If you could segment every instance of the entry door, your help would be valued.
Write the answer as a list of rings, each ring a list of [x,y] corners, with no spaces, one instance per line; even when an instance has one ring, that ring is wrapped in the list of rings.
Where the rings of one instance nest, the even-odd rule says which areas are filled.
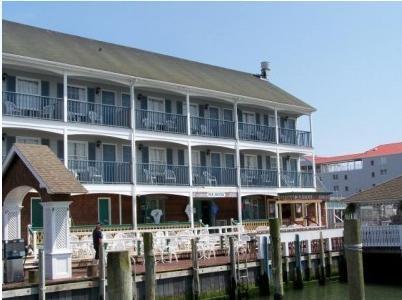
[[[110,223],[109,205],[109,201],[110,202],[108,198],[100,198],[98,201],[98,210],[99,222],[104,225],[109,225]]]
[[[211,153],[211,158],[212,176],[214,176],[217,180],[217,184],[219,185],[221,181],[221,160],[220,153]]]
[[[32,227],[43,227],[43,208],[41,204],[41,198],[31,198],[31,219]]]
[[[103,109],[102,107],[103,120],[104,124],[111,125],[116,124],[115,121],[116,116],[115,105],[115,95],[113,92],[109,91],[102,91],[102,99]]]
[[[104,163],[103,172],[104,172],[103,177],[105,183],[112,183],[116,181],[115,163],[116,161],[116,147],[115,145],[103,144],[103,165]]]
[[[216,107],[209,107],[209,117],[211,120],[209,121],[211,130],[214,136],[219,136],[219,120],[218,122],[219,116],[219,109]]]

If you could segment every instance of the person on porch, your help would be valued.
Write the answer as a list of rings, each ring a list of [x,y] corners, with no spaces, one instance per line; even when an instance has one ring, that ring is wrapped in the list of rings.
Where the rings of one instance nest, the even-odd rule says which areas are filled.
[[[99,259],[99,247],[102,243],[103,235],[101,229],[101,224],[99,223],[97,223],[95,229],[94,229],[92,234],[93,238],[93,245],[95,252],[95,262],[97,263]]]

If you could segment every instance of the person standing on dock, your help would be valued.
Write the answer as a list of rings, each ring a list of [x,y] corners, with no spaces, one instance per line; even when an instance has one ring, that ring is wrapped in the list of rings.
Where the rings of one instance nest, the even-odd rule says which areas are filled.
[[[92,234],[93,238],[93,246],[95,250],[95,262],[98,263],[99,257],[99,247],[102,243],[103,235],[101,229],[101,224],[99,223],[97,223],[95,229],[94,229]]]

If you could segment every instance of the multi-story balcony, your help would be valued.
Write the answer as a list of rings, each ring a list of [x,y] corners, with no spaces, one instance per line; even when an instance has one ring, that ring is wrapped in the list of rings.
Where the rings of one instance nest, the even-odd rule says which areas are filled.
[[[278,184],[277,175],[277,171],[275,170],[250,169],[247,168],[241,168],[240,173],[241,171],[241,184],[242,186],[259,187],[276,187]]]
[[[191,116],[191,134],[194,135],[214,137],[227,138],[235,138],[235,123],[232,121],[227,121],[223,120]]]
[[[281,169],[281,186],[284,187],[300,187],[304,188],[309,187],[313,187],[314,185],[313,174],[309,172],[286,171],[282,170]]]
[[[132,182],[131,177],[131,163],[127,162],[96,161],[92,160],[76,160],[70,159],[68,162],[68,166],[71,171],[76,177],[80,182],[88,184],[104,184],[119,183],[123,184]]]
[[[19,93],[13,92],[3,92],[3,115],[8,116],[31,118],[39,119],[52,120],[63,120],[63,99]]]
[[[146,110],[136,110],[136,129],[147,130],[151,131],[175,133],[180,134],[187,134],[187,117],[183,115],[168,113],[159,112]]]
[[[68,121],[71,122],[85,123],[110,126],[130,128],[130,108],[126,107],[88,102],[69,99],[68,102]]]
[[[275,127],[265,126],[267,125],[261,125],[251,124],[239,122],[239,139],[243,140],[247,140],[261,142],[275,143],[276,141],[276,133]]]
[[[137,163],[137,184],[162,185],[189,185],[188,172],[188,166],[180,165],[157,164],[151,163]]]
[[[292,129],[279,128],[279,142],[280,144],[284,144],[295,145],[305,147],[310,147],[312,146],[311,137],[311,133],[307,131],[304,131]]]
[[[192,166],[193,185],[199,186],[235,186],[237,181],[236,178],[237,174],[236,173],[236,168],[206,167],[208,166]]]

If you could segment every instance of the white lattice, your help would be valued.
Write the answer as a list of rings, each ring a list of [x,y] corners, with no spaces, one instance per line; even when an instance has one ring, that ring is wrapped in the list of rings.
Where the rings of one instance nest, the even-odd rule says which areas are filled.
[[[64,208],[55,208],[54,216],[55,218],[55,234],[56,232],[55,247],[56,249],[60,249],[67,248],[67,237],[68,223],[66,209]]]
[[[8,214],[8,239],[10,240],[12,239],[16,239],[20,236],[18,236],[18,232],[19,224],[18,225],[19,220],[18,215],[19,217],[19,212],[15,211],[9,211]]]

